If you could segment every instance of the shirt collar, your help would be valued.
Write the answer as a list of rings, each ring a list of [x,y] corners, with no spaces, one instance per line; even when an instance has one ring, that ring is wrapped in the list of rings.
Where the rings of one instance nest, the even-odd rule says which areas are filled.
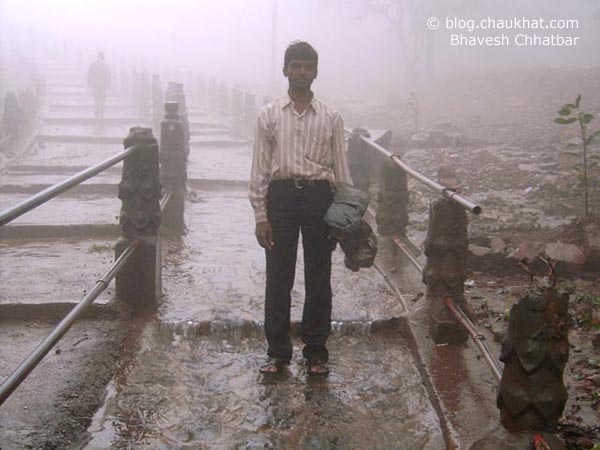
[[[306,111],[311,110],[315,113],[317,113],[318,109],[318,101],[313,92],[313,96],[310,102],[307,107]],[[284,95],[282,98],[281,108],[284,109],[289,106],[290,108],[293,104],[293,101],[289,95],[289,94]]]

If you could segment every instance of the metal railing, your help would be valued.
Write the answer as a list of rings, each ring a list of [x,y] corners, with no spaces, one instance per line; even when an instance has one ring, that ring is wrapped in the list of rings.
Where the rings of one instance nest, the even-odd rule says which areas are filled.
[[[397,167],[418,181],[456,203],[466,210],[478,216],[482,211],[481,207],[461,196],[455,192],[424,176],[404,163],[399,156],[392,153],[380,145],[363,135],[354,133],[346,127],[345,131],[352,136],[359,137],[362,141],[385,157],[391,159]],[[445,295],[443,299],[445,305],[459,324],[463,327],[479,349],[485,361],[496,378],[500,381],[502,374],[502,368],[485,341],[485,336],[478,332],[475,326],[463,310],[458,306],[450,295]],[[417,247],[408,237],[395,235],[393,239],[395,246],[403,252],[414,267],[422,274],[424,269],[417,258],[420,253]]]
[[[0,386],[0,406],[4,403],[12,393],[26,378],[33,370],[61,339],[76,321],[94,301],[108,286],[110,282],[131,256],[139,244],[139,240],[133,240],[101,279],[99,279],[94,287],[69,313],[36,348]]]
[[[399,156],[390,152],[385,148],[362,135],[357,136],[365,143],[380,153],[385,157],[390,159],[402,170],[409,175],[430,188],[455,202],[474,214],[479,215],[483,209],[480,206],[473,203],[452,190],[445,187],[419,173],[404,163]],[[345,127],[345,132],[351,135],[354,135],[353,131]]]
[[[107,159],[37,193],[0,213],[0,226],[4,225],[87,180],[124,160],[122,180],[127,182],[131,190],[133,185],[132,174],[135,168],[147,169],[154,165],[154,170],[140,170],[151,178],[155,185],[160,186],[158,179],[158,147],[149,129],[134,127],[124,142],[131,144],[123,151]],[[123,235],[126,239],[124,248],[117,250],[118,256],[108,271],[95,285],[91,290],[68,314],[0,386],[0,406],[9,397],[60,340],[93,302],[106,289],[113,278],[117,277],[137,248],[142,245],[136,231],[127,231],[123,228]],[[169,188],[160,200],[160,190],[157,194],[160,201],[158,205],[161,211],[166,208],[172,196],[172,192]],[[130,207],[125,208],[125,200],[120,213],[131,215]],[[119,283],[117,279],[117,296],[119,292]],[[148,245],[147,238],[144,245]],[[135,180],[139,181],[136,175]]]
[[[0,226],[7,224],[27,212],[47,202],[62,193],[63,193],[102,172],[108,168],[122,161],[134,151],[136,150],[136,146],[132,146],[96,165],[82,171],[70,177],[63,181],[49,187],[21,202],[0,212]]]

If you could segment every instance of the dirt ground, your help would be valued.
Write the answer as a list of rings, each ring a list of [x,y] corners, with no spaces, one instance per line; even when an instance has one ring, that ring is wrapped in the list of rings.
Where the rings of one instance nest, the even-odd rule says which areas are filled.
[[[600,71],[596,69],[562,70],[543,70],[539,69],[487,74],[458,74],[419,97],[419,128],[415,129],[415,110],[403,100],[392,99],[387,110],[349,115],[350,125],[387,127],[395,132],[391,151],[399,153],[407,163],[435,180],[437,167],[448,164],[456,169],[463,196],[482,206],[484,213],[479,217],[470,216],[469,235],[471,245],[501,237],[508,253],[515,250],[523,240],[539,246],[559,241],[582,245],[583,193],[572,185],[576,176],[572,168],[578,158],[565,154],[567,143],[578,135],[578,127],[553,124],[553,120],[562,104],[574,102],[578,94],[582,94],[581,107],[596,116],[588,128],[593,132],[600,129]],[[570,399],[563,415],[561,431],[570,449],[600,449],[600,296],[599,266],[587,262],[583,271],[559,273],[557,289],[570,294],[570,359],[564,375]],[[504,257],[484,267],[479,263],[471,264],[466,297],[482,327],[490,328],[499,342],[505,335],[510,307],[529,287],[529,277],[517,267],[515,261]],[[409,234],[418,242],[422,242],[427,232],[428,204],[436,195],[409,179],[411,193]],[[600,169],[596,167],[590,172],[592,221],[598,223],[600,212]],[[537,270],[537,282],[547,282],[543,271]],[[597,145],[591,153],[600,153]]]

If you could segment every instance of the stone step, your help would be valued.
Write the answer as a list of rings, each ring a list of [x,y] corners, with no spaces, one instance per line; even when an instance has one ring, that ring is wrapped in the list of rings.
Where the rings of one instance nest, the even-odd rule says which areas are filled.
[[[139,351],[127,363],[127,371],[109,384],[105,402],[90,426],[91,438],[84,450],[100,450],[130,446],[140,449],[160,448],[167,441],[170,448],[253,449],[289,449],[306,450],[329,449],[382,449],[438,450],[445,447],[440,424],[406,341],[398,334],[361,337],[333,336],[329,341],[331,374],[325,379],[308,377],[301,356],[301,343],[294,339],[295,359],[282,375],[267,377],[259,375],[258,368],[264,359],[264,340],[255,338],[231,339],[222,337],[161,339],[157,324],[151,322],[142,332],[138,344]]]
[[[58,240],[51,239],[41,240],[25,240],[7,242],[3,240],[0,244],[0,257],[4,263],[0,274],[0,282],[2,289],[0,304],[46,304],[72,302],[78,302],[94,286],[96,282],[110,267],[114,259],[113,247],[115,239],[75,240],[67,238]],[[112,285],[97,299],[96,303],[105,304],[111,300],[114,294],[114,289]]]

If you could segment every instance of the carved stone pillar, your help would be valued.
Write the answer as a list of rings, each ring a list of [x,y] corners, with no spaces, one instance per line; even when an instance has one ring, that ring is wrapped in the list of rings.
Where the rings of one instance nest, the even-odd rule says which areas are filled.
[[[116,289],[117,297],[135,305],[144,306],[151,306],[156,304],[161,295],[161,267],[159,226],[161,221],[161,214],[159,202],[161,197],[161,185],[159,179],[159,159],[157,142],[149,128],[133,127],[124,141],[124,147],[138,146],[136,150],[124,160],[122,178],[119,184],[119,197],[122,201],[119,223],[122,230],[122,236],[115,245],[115,255],[117,259],[133,239],[139,240],[139,245],[123,269],[116,275]]]
[[[231,113],[235,122],[240,123],[242,122],[243,114],[243,92],[238,88],[236,87],[231,89]]]
[[[468,244],[466,211],[460,206],[447,198],[441,198],[431,203],[430,210],[428,232],[424,245],[424,253],[428,257],[423,272],[423,281],[426,285],[426,293],[430,310],[430,335],[436,343],[458,343],[466,341],[468,334],[455,320],[451,313],[446,307],[443,300],[446,295],[450,295],[459,306],[464,306],[464,282],[466,278],[465,266]]]
[[[378,194],[378,207],[376,217],[376,221],[379,235],[405,235],[409,217],[408,212],[409,196],[407,184],[407,174],[397,166],[391,160],[386,160],[383,165],[380,177],[380,188]]]
[[[25,113],[19,104],[17,96],[12,91],[6,94],[4,101],[3,122],[6,132],[11,138],[16,139],[20,137],[22,132],[25,127]]]
[[[256,120],[257,111],[256,100],[256,96],[252,93],[246,92],[244,96],[244,105],[243,109],[244,113],[244,123],[246,127],[252,128]]]
[[[197,93],[196,98],[199,106],[204,109],[208,111],[207,102],[207,84],[205,79],[203,75],[198,75],[196,84],[197,88]]]
[[[563,381],[563,371],[568,359],[569,348],[568,337],[568,294],[559,295],[553,287],[529,293],[511,308],[507,336],[502,346],[501,359],[505,364],[498,391],[497,404],[501,414],[501,424],[488,432],[471,446],[469,450],[491,450],[504,449],[521,450],[540,449],[565,450],[566,446],[560,437],[555,433],[567,399],[567,394]]]
[[[131,80],[130,73],[126,67],[122,67],[120,74],[120,95],[125,98],[129,99],[131,94]]]
[[[163,95],[161,85],[160,77],[157,75],[153,75],[152,84],[152,101],[153,123],[153,132],[160,141],[161,135],[161,125],[163,110]]]
[[[208,84],[208,112],[213,113],[217,111],[218,109],[219,95],[217,83],[214,77],[211,77]]]
[[[144,71],[138,75],[138,86],[137,103],[138,113],[140,118],[145,121],[149,119],[150,107],[150,102],[152,95],[151,85],[148,73]]]
[[[502,347],[501,359],[505,364],[497,399],[497,405],[501,412],[501,422],[508,431],[536,431],[555,432],[567,399],[567,394],[563,381],[563,372],[568,359],[569,350],[568,333],[568,294],[559,295],[553,287],[528,295],[511,307],[507,337]]]
[[[178,102],[178,114],[183,124],[185,132],[185,137],[184,141],[185,145],[185,150],[186,158],[190,150],[189,141],[190,137],[189,124],[187,112],[186,97],[184,91],[183,83],[169,82],[165,98],[167,102]]]
[[[376,151],[368,147],[368,144],[363,141],[360,136],[370,137],[368,130],[360,128],[354,128],[348,144],[348,164],[352,180],[354,186],[368,193],[371,181],[371,162],[373,159],[369,153]]]
[[[223,84],[220,84],[218,90],[218,111],[222,114],[226,114],[229,110],[229,90],[227,86]]]
[[[166,113],[161,128],[160,160],[161,164],[161,180],[166,192],[170,192],[171,196],[165,208],[163,215],[163,225],[179,234],[183,234],[185,230],[184,215],[184,209],[187,184],[187,162],[185,140],[185,129],[182,121],[178,114],[178,102],[165,102]]]

